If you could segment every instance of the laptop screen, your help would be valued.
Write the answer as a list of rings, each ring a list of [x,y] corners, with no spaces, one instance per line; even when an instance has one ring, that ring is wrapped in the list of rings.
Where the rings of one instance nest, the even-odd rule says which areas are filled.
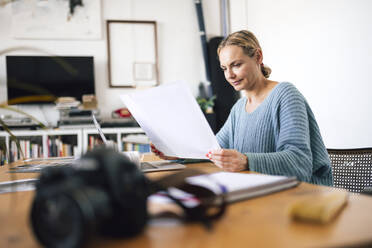
[[[99,134],[104,144],[107,146],[108,144],[106,137],[104,135],[104,133],[103,133],[101,128],[94,114],[92,112],[92,118],[95,126],[98,131]]]

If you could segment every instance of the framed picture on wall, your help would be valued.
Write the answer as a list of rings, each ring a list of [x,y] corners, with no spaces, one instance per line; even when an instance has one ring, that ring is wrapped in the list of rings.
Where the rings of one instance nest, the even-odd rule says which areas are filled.
[[[109,87],[129,87],[150,86],[154,86],[158,84],[157,53],[157,44],[156,21],[138,21],[116,20],[107,20],[107,38],[108,60]]]

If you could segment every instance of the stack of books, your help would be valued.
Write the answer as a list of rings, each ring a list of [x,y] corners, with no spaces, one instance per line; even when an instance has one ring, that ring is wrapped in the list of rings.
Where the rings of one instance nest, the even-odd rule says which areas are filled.
[[[77,154],[79,154],[77,146],[71,143],[67,143],[62,141],[63,140],[59,137],[48,137],[47,141],[48,153],[48,157],[60,157],[73,156]]]
[[[143,134],[131,134],[122,138],[122,146],[124,151],[138,151],[141,153],[146,153],[150,152],[150,146],[149,144],[150,142],[147,136]]]
[[[56,108],[59,109],[67,109],[76,108],[80,105],[80,101],[76,100],[76,98],[72,97],[59,97],[56,101]]]
[[[42,145],[38,143],[34,142],[30,140],[25,140],[21,139],[19,140],[18,140],[20,147],[20,148],[25,159],[32,158],[37,158],[41,157],[43,153],[42,150]],[[11,141],[10,144],[9,150],[10,158],[10,162],[19,161],[17,160],[23,159],[21,155],[21,151],[19,151],[18,147],[15,141]]]

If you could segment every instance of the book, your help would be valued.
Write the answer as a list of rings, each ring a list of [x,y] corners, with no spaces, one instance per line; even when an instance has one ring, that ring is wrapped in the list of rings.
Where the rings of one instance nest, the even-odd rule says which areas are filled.
[[[348,199],[348,191],[338,189],[334,189],[326,192],[317,192],[310,195],[303,196],[292,204],[289,209],[289,213],[292,218],[296,220],[303,221],[307,221],[324,224],[329,222],[336,217],[347,203]]]
[[[230,172],[216,172],[218,173],[206,174],[190,177],[186,179],[188,183],[205,187],[211,190],[217,194],[225,194],[227,202],[234,202],[264,195],[272,193],[297,186],[299,182],[295,177],[280,176],[259,174],[236,173]]]

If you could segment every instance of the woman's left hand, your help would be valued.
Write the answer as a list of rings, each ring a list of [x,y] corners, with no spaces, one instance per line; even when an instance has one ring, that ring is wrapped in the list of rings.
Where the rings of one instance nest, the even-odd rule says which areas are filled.
[[[230,149],[217,149],[219,150],[214,150],[209,152],[206,156],[215,164],[226,171],[230,171],[235,172],[244,170],[248,169],[248,160],[247,156],[241,153],[236,150]]]

